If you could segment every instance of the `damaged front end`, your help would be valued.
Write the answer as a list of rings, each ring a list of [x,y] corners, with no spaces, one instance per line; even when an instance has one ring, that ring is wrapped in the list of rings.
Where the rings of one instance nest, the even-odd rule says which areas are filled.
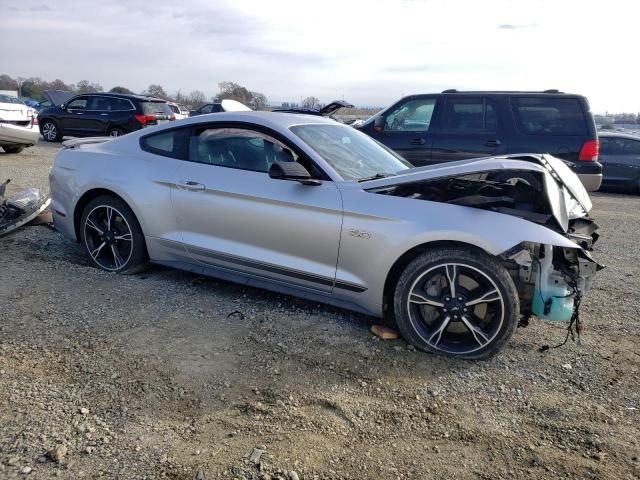
[[[531,155],[527,154],[485,158],[415,169],[393,177],[368,182],[365,188],[368,192],[476,208],[517,217],[543,226],[565,237],[575,244],[575,248],[556,246],[532,240],[520,243],[500,255],[519,292],[522,324],[526,325],[530,316],[534,315],[542,319],[573,322],[577,320],[581,297],[589,291],[595,274],[603,267],[593,260],[590,254],[598,237],[598,227],[588,214],[592,205],[587,193],[574,173],[558,159],[545,155]]]
[[[42,195],[39,189],[33,188],[20,192],[9,199],[5,199],[5,194],[6,188],[10,180],[6,180],[4,183],[0,184],[0,237],[32,221],[48,207],[51,201],[50,197]]]

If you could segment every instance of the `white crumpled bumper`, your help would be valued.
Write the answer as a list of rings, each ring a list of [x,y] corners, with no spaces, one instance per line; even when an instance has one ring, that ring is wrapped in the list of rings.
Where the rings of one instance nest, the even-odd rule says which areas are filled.
[[[15,125],[8,123],[0,123],[0,145],[5,144],[34,145],[37,142],[40,136],[40,132],[37,126],[25,127]]]

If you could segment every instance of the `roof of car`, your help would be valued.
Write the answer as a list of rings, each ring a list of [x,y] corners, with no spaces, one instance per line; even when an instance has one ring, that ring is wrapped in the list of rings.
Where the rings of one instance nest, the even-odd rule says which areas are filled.
[[[598,133],[598,137],[605,137],[626,138],[636,140],[640,140],[640,132],[636,133],[638,134],[632,133],[621,132],[603,131],[599,131]]]
[[[80,95],[95,95],[111,97],[128,98],[132,98],[143,101],[159,101],[166,102],[166,100],[156,97],[144,95],[136,94],[119,93],[107,92],[90,92],[83,94],[77,94]]]
[[[250,122],[276,129],[281,128],[288,128],[295,125],[306,124],[318,124],[343,125],[332,119],[315,115],[309,115],[279,112],[257,111],[239,111],[237,112],[223,112],[200,115],[179,121],[184,124],[201,123],[209,121],[224,122],[224,121],[235,122]]]

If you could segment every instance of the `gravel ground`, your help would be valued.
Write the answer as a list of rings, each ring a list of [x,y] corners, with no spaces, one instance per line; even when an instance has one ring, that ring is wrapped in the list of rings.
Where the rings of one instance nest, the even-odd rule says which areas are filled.
[[[582,317],[586,326],[580,344],[570,342],[563,347],[540,353],[538,347],[564,339],[564,325],[536,321],[518,332],[500,356],[485,362],[454,361],[416,352],[401,340],[381,341],[370,334],[371,318],[301,300],[155,266],[143,274],[128,277],[109,274],[87,266],[80,248],[45,226],[26,227],[0,240],[0,478],[253,479],[382,479],[452,478],[461,479],[563,478],[640,479],[640,337],[639,197],[596,193],[594,213],[603,234],[594,254],[607,268],[599,274],[593,293],[583,300]],[[12,177],[10,192],[33,186],[45,187],[56,146],[44,144],[15,155],[0,154],[0,177]]]

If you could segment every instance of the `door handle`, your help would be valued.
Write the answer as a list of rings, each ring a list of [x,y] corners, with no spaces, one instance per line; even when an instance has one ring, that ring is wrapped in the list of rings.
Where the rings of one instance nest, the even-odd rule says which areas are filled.
[[[176,185],[179,189],[185,190],[196,191],[204,191],[206,187],[204,186],[206,185],[193,181],[180,181],[176,183]]]
[[[410,144],[413,145],[424,145],[426,142],[424,138],[420,137],[419,138],[415,138],[410,141]]]
[[[488,140],[485,144],[486,147],[498,147],[501,145],[501,141],[499,140]]]
[[[102,113],[99,115],[103,116],[107,116],[109,114],[107,113]]]

